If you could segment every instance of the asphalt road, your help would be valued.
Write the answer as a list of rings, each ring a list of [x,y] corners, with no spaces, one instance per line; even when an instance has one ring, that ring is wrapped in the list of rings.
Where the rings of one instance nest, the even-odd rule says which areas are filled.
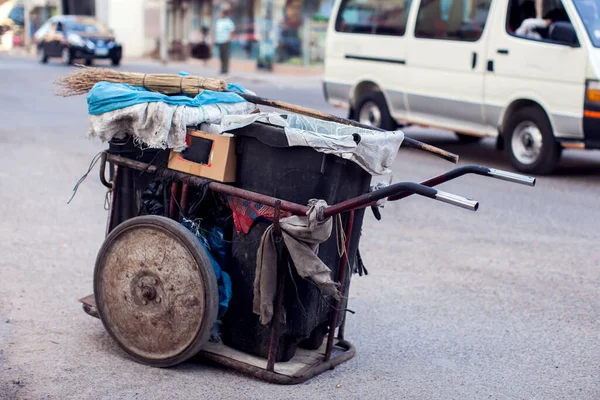
[[[357,312],[349,317],[345,336],[359,348],[355,359],[302,385],[288,387],[270,385],[198,359],[170,369],[154,369],[131,362],[109,337],[98,320],[85,315],[76,299],[91,293],[94,259],[103,239],[105,227],[104,192],[95,169],[70,205],[66,205],[73,187],[103,144],[86,139],[87,119],[85,97],[63,99],[53,96],[53,79],[70,71],[57,64],[41,66],[32,60],[0,58],[0,399],[253,399],[274,398],[297,399],[596,399],[600,398],[600,253],[598,249],[600,168],[600,154],[567,151],[557,175],[540,178],[535,189],[479,177],[467,177],[444,185],[442,189],[481,201],[480,211],[471,212],[416,196],[384,207],[382,222],[367,215],[360,249],[371,274],[353,280],[349,307]],[[261,94],[338,113],[324,103],[318,81],[312,78],[246,78],[238,81]],[[494,150],[492,140],[475,145],[459,145],[450,133],[408,130],[419,138],[461,154],[461,164],[479,163],[510,170],[508,163]],[[401,150],[394,166],[394,180],[420,180],[453,167],[447,162],[413,151]],[[130,65],[123,68],[151,72],[165,69],[150,65]],[[184,66],[188,72],[198,72],[198,66]]]

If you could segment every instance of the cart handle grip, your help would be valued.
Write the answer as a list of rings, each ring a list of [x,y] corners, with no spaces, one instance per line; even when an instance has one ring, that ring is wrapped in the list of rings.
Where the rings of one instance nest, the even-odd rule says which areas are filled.
[[[457,168],[421,182],[421,184],[430,187],[436,186],[467,174],[473,174],[490,177],[511,182],[525,185],[533,187],[536,183],[536,179],[532,177],[527,176],[496,169],[493,169],[477,165],[469,165]],[[408,197],[414,193],[402,192],[396,192],[388,197],[388,200],[393,201],[399,200]]]
[[[322,215],[323,219],[344,212],[366,207],[381,199],[400,193],[416,194],[422,196],[437,200],[473,211],[478,210],[479,202],[434,189],[425,185],[413,182],[400,182],[354,198],[328,207],[324,208]]]
[[[505,171],[491,168],[488,168],[489,172],[488,173],[489,176],[494,178],[511,182],[526,185],[531,187],[535,186],[536,178],[523,175]]]

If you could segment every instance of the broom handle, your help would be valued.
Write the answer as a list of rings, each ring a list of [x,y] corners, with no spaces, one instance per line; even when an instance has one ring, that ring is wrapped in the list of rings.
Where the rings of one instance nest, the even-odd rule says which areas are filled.
[[[383,129],[366,125],[361,123],[318,111],[313,109],[284,102],[272,100],[244,93],[234,92],[239,96],[252,103],[271,107],[308,116],[314,118],[338,123],[382,132],[387,132]],[[408,147],[421,150],[426,151],[446,160],[454,163],[458,163],[458,155],[452,153],[436,147],[411,138],[405,137],[402,144]]]

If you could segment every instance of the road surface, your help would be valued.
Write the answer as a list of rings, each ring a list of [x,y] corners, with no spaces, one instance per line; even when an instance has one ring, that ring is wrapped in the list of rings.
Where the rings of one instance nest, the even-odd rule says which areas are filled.
[[[74,184],[87,169],[91,158],[105,146],[86,138],[87,121],[85,97],[65,98],[54,97],[52,81],[70,70],[56,63],[43,66],[32,60],[0,57],[0,399],[333,399],[600,399],[600,253],[598,246],[600,223],[600,154],[567,151],[556,176],[540,178],[535,189],[474,176],[443,185],[443,189],[481,201],[480,211],[471,212],[419,197],[385,205],[380,223],[367,213],[360,249],[370,274],[353,279],[350,306],[357,314],[350,315],[345,335],[359,348],[355,359],[302,385],[285,387],[267,384],[198,359],[170,369],[154,369],[131,362],[109,337],[99,321],[84,314],[77,299],[91,293],[93,265],[105,231],[104,191],[94,170],[68,206]],[[238,81],[262,95],[344,114],[326,105],[317,79],[311,78],[272,78],[261,76],[251,80],[247,75]],[[449,133],[407,129],[418,138],[461,154],[461,165],[475,163],[511,170],[507,162],[495,151],[491,139],[476,145],[460,145]],[[451,168],[451,164],[415,151],[401,150],[394,166],[394,180],[420,180]],[[183,66],[165,68],[146,64],[123,66],[129,70],[178,72]],[[189,73],[201,73],[199,66],[184,66]]]

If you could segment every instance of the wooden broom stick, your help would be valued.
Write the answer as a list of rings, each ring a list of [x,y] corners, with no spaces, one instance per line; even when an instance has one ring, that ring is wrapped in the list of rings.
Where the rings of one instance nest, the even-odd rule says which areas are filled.
[[[241,97],[252,103],[271,107],[303,115],[317,119],[338,123],[381,132],[387,132],[386,130],[379,128],[363,124],[359,122],[339,117],[312,109],[306,107],[294,105],[286,102],[272,100],[248,94],[235,92]],[[408,147],[421,150],[426,151],[446,160],[454,163],[458,162],[459,156],[455,154],[436,147],[405,136],[402,145]]]

